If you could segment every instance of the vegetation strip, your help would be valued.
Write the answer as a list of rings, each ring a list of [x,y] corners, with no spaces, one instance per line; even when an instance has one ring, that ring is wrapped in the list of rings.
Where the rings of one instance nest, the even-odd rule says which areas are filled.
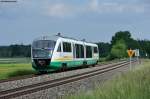
[[[34,74],[35,72],[32,68],[31,59],[29,58],[11,58],[13,59],[9,58],[5,58],[1,59],[0,57],[0,82],[4,79],[12,78],[12,77],[25,75]]]
[[[141,64],[138,68],[135,69],[122,74],[117,76],[114,78],[105,82],[105,83],[101,85],[97,85],[97,87],[93,90],[86,93],[84,92],[79,93],[79,94],[67,96],[63,98],[66,99],[150,99],[150,76],[149,78],[150,70],[150,60],[144,60],[145,62]]]
[[[67,83],[78,80],[82,79],[86,77],[86,78],[90,76],[90,74],[87,74],[85,75],[80,76],[79,74],[79,78],[77,77],[78,78],[73,78],[71,77],[67,79],[69,80],[66,80],[62,79],[65,81],[62,81],[58,80],[60,81],[55,83],[51,83],[49,82],[46,86],[44,82],[44,84],[41,85],[43,86],[39,86],[34,88],[26,89],[21,91],[10,93],[5,93],[7,94],[2,93],[4,94],[0,96],[1,99],[2,97],[5,98],[18,97],[18,95],[22,95],[32,93],[30,92],[35,92],[41,90],[46,89],[50,87],[54,87],[58,85]],[[128,64],[128,61],[127,63],[121,64],[118,66],[118,65],[115,67],[110,68],[109,66],[110,69],[106,68],[106,70],[104,69],[100,71],[95,72],[95,75],[94,73],[93,75],[91,71],[91,76],[92,76],[102,73],[113,70],[114,69],[121,67]]]

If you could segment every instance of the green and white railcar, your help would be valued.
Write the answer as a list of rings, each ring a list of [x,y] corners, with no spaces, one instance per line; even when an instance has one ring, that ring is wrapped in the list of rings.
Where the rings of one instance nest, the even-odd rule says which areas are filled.
[[[98,47],[96,44],[90,43],[69,38],[60,36],[55,36],[47,37],[49,36],[45,36],[34,40],[32,44],[31,52],[32,56],[32,67],[36,70],[40,72],[45,72],[53,70],[64,69],[68,68],[81,66],[94,65],[98,63],[99,56]]]

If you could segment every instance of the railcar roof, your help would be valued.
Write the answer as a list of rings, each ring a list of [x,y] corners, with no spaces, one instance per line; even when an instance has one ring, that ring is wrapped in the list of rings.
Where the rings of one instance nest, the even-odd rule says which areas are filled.
[[[42,36],[35,39],[34,40],[34,41],[43,40],[51,40],[56,41],[60,38],[66,39],[79,42],[85,42],[87,44],[92,44],[90,43],[95,44],[93,42],[89,42],[75,39],[73,38],[61,36],[55,35],[51,36]]]
[[[60,37],[56,36],[43,36],[39,37],[35,39],[34,40],[34,41],[43,40],[51,40],[55,41]]]
[[[90,45],[88,44],[93,45],[97,45],[95,43],[91,42],[84,41],[71,38],[63,37],[60,38],[66,39],[72,41],[79,42],[77,43],[81,42],[79,43],[85,42],[83,43]]]

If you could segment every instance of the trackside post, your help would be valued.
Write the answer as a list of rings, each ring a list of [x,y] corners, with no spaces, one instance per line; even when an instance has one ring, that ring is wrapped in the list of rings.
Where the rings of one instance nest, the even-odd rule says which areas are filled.
[[[133,56],[135,52],[131,49],[129,50],[127,50],[128,55],[130,58],[130,71],[132,68],[132,56]]]

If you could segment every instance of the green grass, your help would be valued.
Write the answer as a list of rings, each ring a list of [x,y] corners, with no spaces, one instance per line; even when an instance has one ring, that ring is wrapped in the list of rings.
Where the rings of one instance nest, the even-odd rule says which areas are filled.
[[[122,59],[118,59],[110,60],[106,60],[106,58],[100,58],[98,64],[103,64],[111,62],[119,62],[124,60],[128,60],[126,58]]]
[[[8,64],[12,63],[10,64],[15,63],[30,63],[31,61],[31,59],[29,58],[0,58],[0,64]]]
[[[16,58],[10,59],[11,58],[7,59],[0,59],[0,79],[6,79],[12,77],[25,75],[30,74],[36,73],[35,72],[32,68],[32,66],[30,60],[25,58]]]
[[[150,99],[150,60],[147,60],[140,66],[134,70],[127,72],[129,73],[124,73],[118,76],[113,79],[106,82],[102,85],[97,85],[97,88],[94,90],[87,93],[83,93],[83,92],[79,94],[75,95],[73,95],[65,97],[65,99]]]

